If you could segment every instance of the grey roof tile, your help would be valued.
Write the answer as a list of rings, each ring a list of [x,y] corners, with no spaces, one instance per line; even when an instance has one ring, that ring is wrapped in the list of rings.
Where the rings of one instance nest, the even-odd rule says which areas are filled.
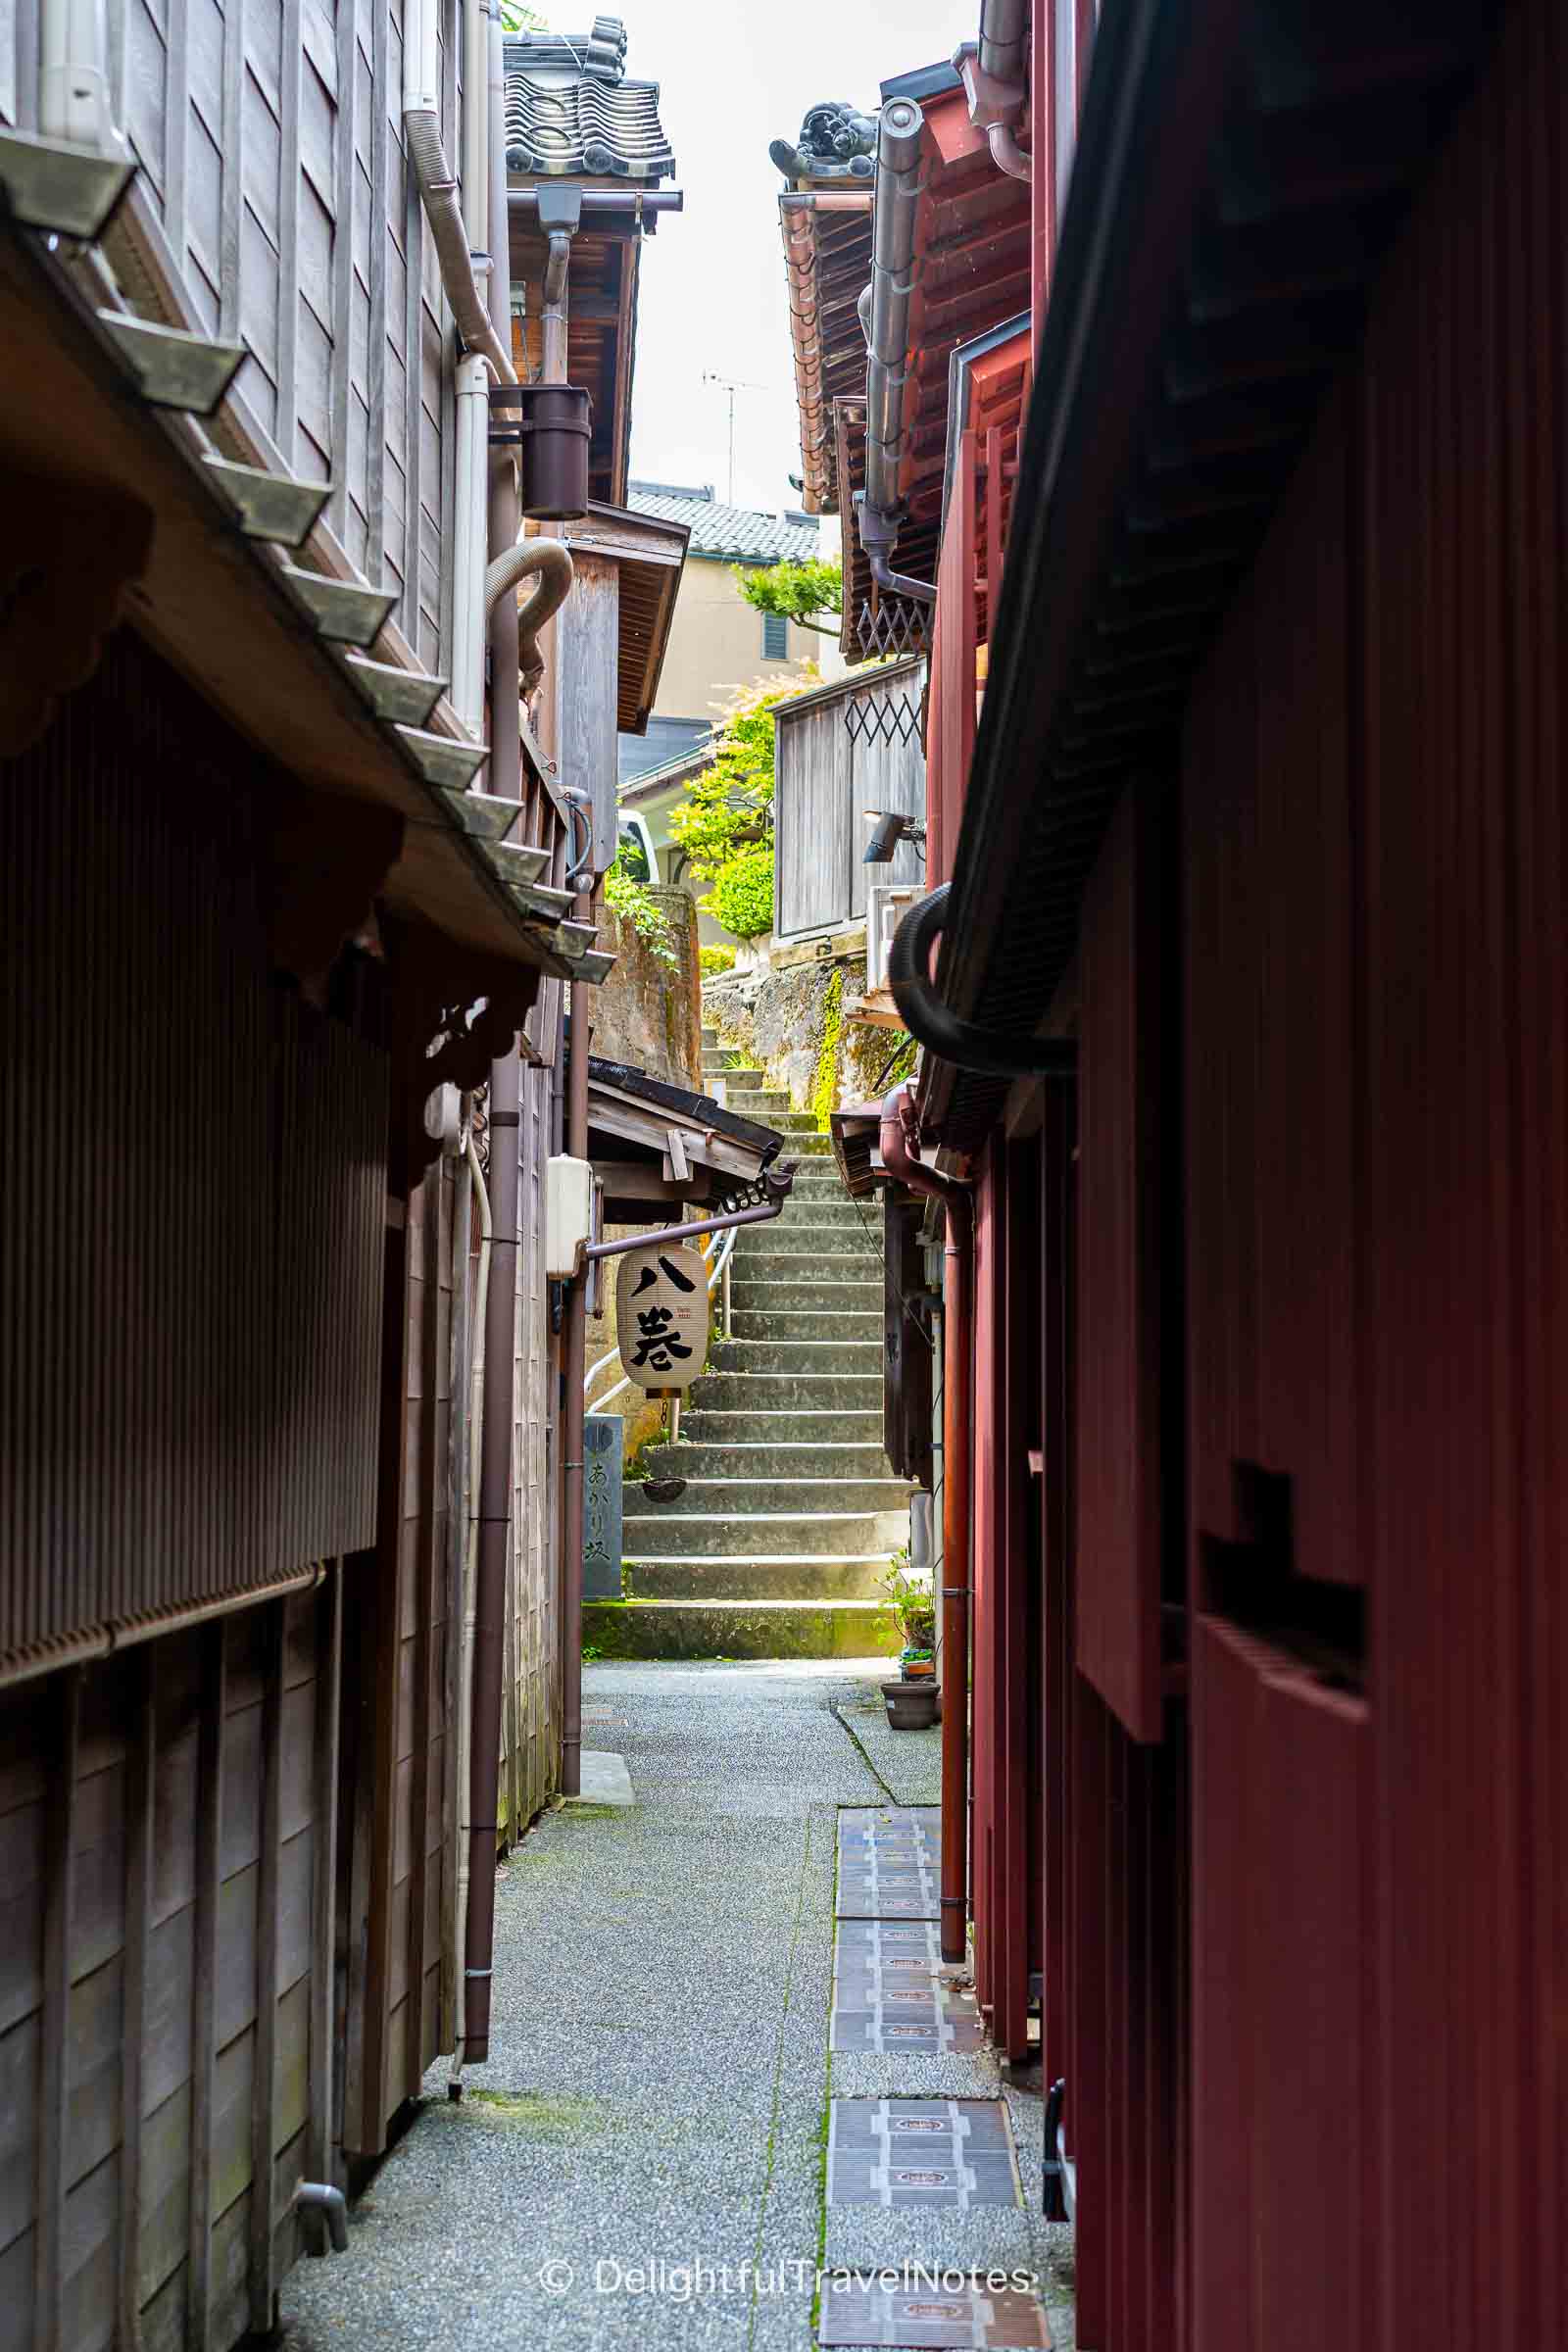
[[[813,559],[821,554],[820,534],[814,521],[732,506],[715,500],[710,491],[632,482],[626,503],[632,512],[690,526],[689,556],[724,557],[735,561],[770,564],[786,559],[799,562]]]
[[[625,79],[626,33],[620,19],[600,16],[586,34],[543,32],[506,38],[505,47],[505,115],[508,169],[537,174],[625,178],[648,183],[673,174],[675,160],[659,119],[659,84]]]

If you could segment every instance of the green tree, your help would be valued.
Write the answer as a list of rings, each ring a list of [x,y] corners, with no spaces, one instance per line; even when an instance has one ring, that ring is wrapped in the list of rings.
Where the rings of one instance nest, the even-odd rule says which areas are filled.
[[[732,566],[743,598],[760,612],[788,619],[797,625],[835,638],[839,635],[838,623],[811,616],[842,613],[843,586],[841,562],[808,559],[800,562],[785,560],[765,568]]]
[[[735,938],[749,940],[771,931],[773,916],[774,875],[772,837],[740,850],[724,863],[702,906]]]
[[[739,693],[713,738],[710,762],[688,785],[685,799],[671,811],[670,835],[686,851],[692,873],[700,879],[714,881],[728,859],[745,848],[771,840],[774,788],[774,708],[803,690],[800,678],[785,685],[756,685]]]

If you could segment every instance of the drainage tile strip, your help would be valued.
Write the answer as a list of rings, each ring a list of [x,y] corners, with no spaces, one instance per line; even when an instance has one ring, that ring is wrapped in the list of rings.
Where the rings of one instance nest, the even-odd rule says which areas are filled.
[[[901,2347],[903,2352],[945,2352],[948,2347],[970,2348],[970,2352],[1050,2352],[1051,2338],[1044,2309],[1035,2297],[1012,2289],[995,2290],[956,2273],[937,2272],[932,2285],[889,2286],[858,2279],[831,2280],[824,2287],[817,2341],[825,2347]]]
[[[1019,2206],[1023,2200],[1005,2103],[1000,2100],[835,2099],[831,2104],[826,2201],[831,2205],[915,2206],[963,2211],[979,2205]]]

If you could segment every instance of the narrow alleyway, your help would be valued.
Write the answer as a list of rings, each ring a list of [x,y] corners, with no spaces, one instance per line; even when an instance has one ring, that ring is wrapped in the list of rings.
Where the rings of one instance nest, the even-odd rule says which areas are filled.
[[[626,1594],[655,1613],[659,1655],[857,1657],[897,1642],[881,1580],[908,1535],[908,1486],[891,1475],[882,1438],[883,1293],[879,1220],[850,1198],[817,1123],[704,1029],[704,1083],[737,1113],[787,1135],[786,1154],[799,1160],[793,1191],[778,1220],[738,1234],[732,1269],[732,1337],[714,1347],[710,1370],[695,1384],[681,1420],[681,1443],[650,1448],[642,1461],[652,1485],[628,1482],[624,1495],[624,1567]]]
[[[550,1813],[511,1855],[498,1886],[494,2055],[451,2104],[444,2064],[430,2071],[422,2109],[357,2205],[347,2256],[298,2267],[282,2294],[288,2352],[689,2344],[699,2341],[805,2352],[814,2341],[818,2269],[918,2263],[953,2272],[1024,2271],[1039,2278],[1057,2347],[1071,2345],[1066,2232],[1042,2222],[1038,2089],[1011,2087],[984,2049],[916,2056],[919,2043],[978,2036],[935,2025],[925,1992],[894,1994],[925,2014],[881,2055],[893,1999],[866,2020],[874,1933],[863,1920],[840,1925],[840,2015],[831,2051],[836,1908],[891,1914],[901,1968],[921,1980],[921,1930],[906,1892],[878,1904],[858,1898],[877,1883],[868,1831],[883,1844],[882,1883],[911,1884],[937,1796],[937,1735],[891,1735],[882,1716],[874,1662],[849,1663],[595,1666],[585,1674],[586,1738],[625,1756],[637,1801],[629,1810],[587,1805]],[[951,2276],[941,2288],[917,2279],[918,2301],[964,2312],[961,2334],[858,2336],[887,2343],[1034,2343],[1027,2302],[993,2305],[1009,2327],[978,2334]],[[920,2209],[886,2204],[891,2130],[921,2133],[911,2193],[938,2200]],[[974,2189],[919,2185],[965,2162]],[[829,2203],[828,2103],[841,2101],[834,2140]],[[962,2018],[956,1992],[940,2014]]]

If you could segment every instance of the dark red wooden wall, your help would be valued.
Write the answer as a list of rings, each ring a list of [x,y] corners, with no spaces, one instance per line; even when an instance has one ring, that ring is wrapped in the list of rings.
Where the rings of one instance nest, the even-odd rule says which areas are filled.
[[[1567,1690],[1568,1109],[1563,601],[1568,540],[1568,294],[1562,266],[1568,76],[1560,12],[1531,0],[1510,14],[1487,86],[1461,120],[1380,287],[1363,358],[1343,384],[1203,681],[1188,729],[1183,793],[1188,900],[1190,1340],[1194,1652],[1195,2340],[1208,2347],[1534,2343],[1561,2334],[1568,2182]]]

